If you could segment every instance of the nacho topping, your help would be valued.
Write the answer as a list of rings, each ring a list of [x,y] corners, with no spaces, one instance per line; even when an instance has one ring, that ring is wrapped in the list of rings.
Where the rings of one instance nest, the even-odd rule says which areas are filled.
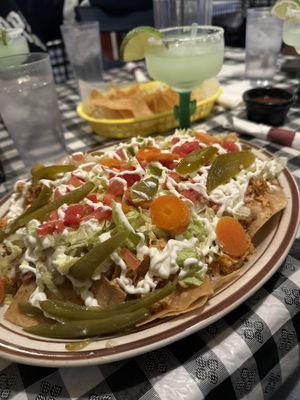
[[[282,192],[276,180],[284,165],[283,159],[262,160],[249,150],[243,151],[235,135],[211,136],[203,132],[177,130],[173,136],[150,138],[134,138],[127,142],[116,145],[113,150],[88,154],[76,153],[67,157],[63,164],[56,166],[37,166],[34,170],[34,179],[30,182],[21,182],[16,185],[9,212],[1,229],[2,240],[0,266],[0,276],[10,279],[16,290],[27,278],[31,283],[26,290],[26,299],[32,306],[47,310],[46,317],[58,318],[49,312],[54,303],[43,303],[49,299],[64,301],[70,296],[85,307],[104,308],[133,301],[144,303],[135,310],[137,314],[121,319],[117,314],[114,324],[121,320],[124,327],[130,327],[146,318],[150,320],[183,313],[203,305],[216,288],[226,282],[223,276],[231,274],[243,264],[252,251],[251,237],[260,225],[259,218],[264,218],[264,223],[278,210],[275,197],[279,198]],[[144,296],[160,290],[169,284],[175,288],[174,292],[145,309]],[[107,332],[107,320],[100,324],[86,326],[87,332]],[[53,336],[71,335],[71,331],[55,326],[51,331]],[[48,328],[44,326],[31,332],[46,334]],[[16,312],[15,302],[23,298],[19,294],[10,307]],[[25,317],[24,326],[28,327],[33,318]],[[16,323],[22,324],[23,319],[16,316]],[[8,311],[8,318],[13,321],[13,313]],[[85,337],[83,324],[80,337]]]

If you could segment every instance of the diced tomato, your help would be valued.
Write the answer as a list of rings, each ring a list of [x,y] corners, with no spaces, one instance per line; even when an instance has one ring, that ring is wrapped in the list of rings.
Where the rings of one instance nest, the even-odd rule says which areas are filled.
[[[138,174],[132,173],[134,174],[129,174],[123,173],[125,174],[120,175],[120,177],[126,180],[128,187],[131,187],[134,183],[139,181],[141,180],[141,176]]]
[[[223,148],[229,152],[235,152],[240,151],[239,147],[233,142],[229,141],[225,141],[225,140],[220,143],[220,144]]]
[[[73,204],[75,205],[70,205],[65,211],[65,216],[77,216],[82,217],[91,213],[94,209],[90,205],[86,204]]]
[[[6,294],[6,291],[4,278],[0,278],[0,304],[2,304],[4,302]]]
[[[177,154],[183,157],[190,153],[199,149],[200,149],[200,144],[198,140],[190,142],[186,142],[179,146],[177,146],[174,148],[173,148],[172,152]]]
[[[120,255],[123,259],[128,267],[129,268],[133,270],[135,270],[140,266],[141,262],[130,250],[124,247],[120,249]]]
[[[116,152],[116,153],[121,159],[121,160],[125,161],[126,159],[124,152],[126,150],[122,149],[118,149]]]
[[[83,185],[85,182],[81,179],[73,175],[72,174],[68,182],[66,183],[69,185],[71,185],[75,187],[76,188],[77,188]]]
[[[168,174],[174,181],[178,183],[181,182],[182,178],[180,175],[173,171],[169,172]]]
[[[180,138],[178,137],[173,137],[171,140],[171,142],[173,145],[179,142],[180,140]]]
[[[68,193],[72,190],[68,188],[66,188],[66,192],[61,193],[59,189],[60,188],[56,188],[54,192],[54,200],[61,198],[65,193]]]
[[[97,195],[95,194],[90,194],[87,196],[87,200],[88,198],[91,202],[96,203],[98,202]]]
[[[64,221],[63,220],[64,225],[70,227],[78,229],[80,223],[82,219],[82,217],[78,215],[71,215],[73,214],[65,216]]]
[[[58,218],[58,212],[59,211],[55,210],[51,212],[49,218],[49,220],[53,221],[58,220],[59,216]]]
[[[200,201],[202,196],[198,192],[193,189],[186,189],[181,192],[181,193],[183,196],[190,200],[194,203]]]
[[[109,185],[107,191],[112,194],[116,196],[122,196],[124,192],[124,184],[122,182],[116,181],[112,181]]]
[[[95,210],[90,205],[86,204],[76,204],[68,207],[65,211],[64,221],[63,221],[66,226],[71,226],[69,227],[77,228],[84,217],[89,215]]]
[[[104,204],[110,206],[111,206],[111,202],[112,200],[116,200],[116,196],[115,195],[111,193],[107,193],[107,195],[106,193],[102,201],[103,203]]]
[[[107,209],[101,208],[95,209],[92,213],[88,215],[83,218],[84,221],[89,220],[94,218],[100,221],[111,218],[112,214],[112,211]]]
[[[62,232],[64,229],[65,228],[64,223],[62,220],[54,220],[56,221],[52,221],[46,222],[41,225],[37,228],[37,232],[39,236],[44,236],[48,234],[51,234],[55,232]]]
[[[172,170],[176,167],[177,163],[173,161],[161,161],[161,164],[165,167],[171,170]]]

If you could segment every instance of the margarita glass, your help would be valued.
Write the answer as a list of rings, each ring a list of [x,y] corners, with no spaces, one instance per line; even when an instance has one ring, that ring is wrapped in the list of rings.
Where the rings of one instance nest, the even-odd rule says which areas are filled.
[[[180,128],[183,129],[190,127],[191,122],[190,117],[194,113],[196,106],[195,101],[191,101],[191,91],[205,80],[216,76],[222,67],[224,54],[224,32],[221,27],[209,26],[200,26],[196,25],[168,28],[159,31],[163,34],[162,39],[150,38],[147,45],[145,55],[147,69],[151,77],[156,80],[163,81],[179,93],[179,106],[175,107],[174,112],[175,116],[179,121]]]
[[[283,30],[283,39],[284,43],[290,46],[293,46],[298,54],[300,54],[300,9],[288,9],[284,23]],[[300,104],[300,69],[297,74],[297,77],[299,81],[298,87],[296,95],[296,104],[299,108]]]
[[[23,54],[25,55],[29,53],[29,49],[27,41],[23,34],[23,29],[19,28],[14,28],[10,29],[0,29],[0,63],[4,61],[3,57],[13,56]]]

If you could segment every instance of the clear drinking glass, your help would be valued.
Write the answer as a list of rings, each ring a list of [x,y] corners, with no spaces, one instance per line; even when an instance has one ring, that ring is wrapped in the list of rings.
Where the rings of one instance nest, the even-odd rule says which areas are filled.
[[[191,25],[193,23],[197,23],[200,25],[211,25],[212,21],[213,0],[153,0],[153,6],[155,27],[159,29],[170,27]]]
[[[283,39],[284,43],[295,48],[296,52],[300,55],[300,10],[289,9],[286,16],[286,20],[284,21],[283,34]],[[296,93],[296,98],[295,105],[300,108],[300,69],[297,72],[298,83],[298,87]]]
[[[78,82],[79,90],[81,98],[85,99],[89,94],[92,89],[99,86],[103,80],[103,68],[102,55],[100,41],[100,36],[99,23],[95,21],[91,22],[83,22],[70,24],[61,26],[61,30],[68,57],[73,69],[76,78]]]
[[[221,27],[211,26],[199,26],[193,24],[192,26],[184,26],[172,28],[162,29],[163,38],[160,40],[150,39],[145,54],[147,70],[152,78],[159,81],[163,81],[179,93],[179,106],[175,108],[174,112],[175,116],[179,121],[180,128],[184,129],[190,126],[190,118],[195,110],[195,102],[190,101],[191,91],[205,80],[216,76],[222,67],[224,54],[224,32]]]
[[[56,159],[62,155],[66,150],[62,130],[60,114],[58,108],[57,99],[51,66],[49,56],[44,53],[33,53],[26,55],[11,56],[0,60],[5,60],[5,66],[0,64],[0,113],[8,131],[12,138],[26,167],[30,167],[37,161],[48,161]]]
[[[277,61],[282,41],[282,21],[271,15],[270,7],[262,7],[258,8],[250,8],[247,12],[246,39],[246,67],[245,74],[246,78],[253,80],[253,84],[259,86],[265,86],[269,85],[277,71]]]

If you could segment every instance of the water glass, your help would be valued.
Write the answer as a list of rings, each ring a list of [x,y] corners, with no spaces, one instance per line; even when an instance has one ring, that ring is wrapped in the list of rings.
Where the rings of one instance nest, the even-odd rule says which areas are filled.
[[[57,98],[49,56],[45,53],[30,53],[26,55],[18,55],[2,58],[0,60],[0,113],[4,123],[15,144],[24,163],[27,168],[31,167],[37,161],[48,161],[58,159],[66,150],[63,135],[60,114],[58,109]],[[4,59],[4,66],[1,63]]]
[[[247,12],[246,39],[246,67],[245,74],[246,78],[254,81],[254,84],[261,86],[265,86],[269,85],[277,71],[277,61],[282,41],[282,31],[283,25],[282,21],[277,18],[272,16],[269,7],[262,7],[260,8],[250,8]]]
[[[200,25],[211,25],[212,21],[213,0],[153,0],[154,20],[156,28],[160,29],[168,27],[190,25],[193,23],[197,23]]]
[[[96,88],[103,83],[103,66],[100,39],[99,22],[83,22],[70,24],[61,26],[61,30],[68,57],[73,69],[76,78],[78,82],[79,90],[81,98],[85,99],[93,88]]]

